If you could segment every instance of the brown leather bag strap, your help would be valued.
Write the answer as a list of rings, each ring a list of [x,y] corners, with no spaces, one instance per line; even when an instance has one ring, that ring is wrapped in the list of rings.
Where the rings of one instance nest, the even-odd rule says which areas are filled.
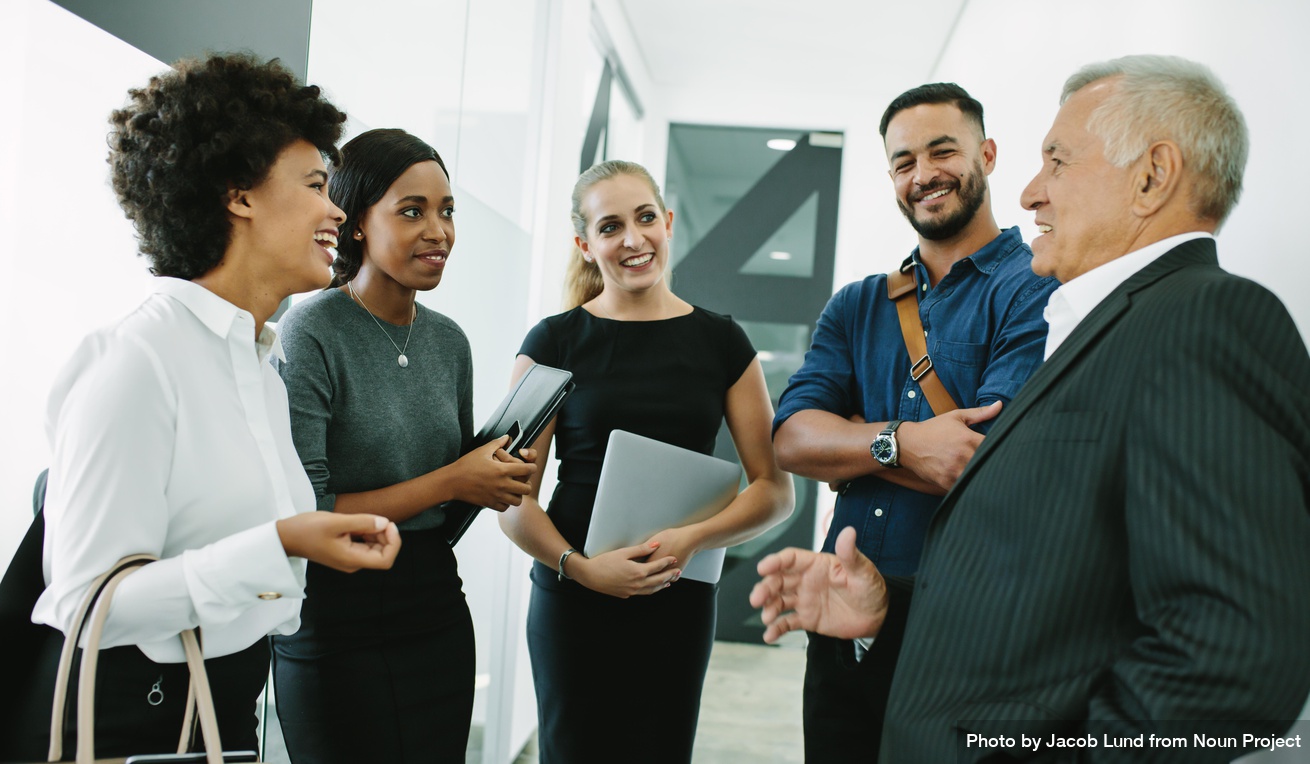
[[[933,363],[927,352],[925,336],[918,310],[918,301],[915,296],[916,284],[912,273],[904,268],[887,274],[888,297],[895,303],[904,342],[911,361],[911,376],[919,384],[936,416],[960,408],[943,385],[935,371]]]

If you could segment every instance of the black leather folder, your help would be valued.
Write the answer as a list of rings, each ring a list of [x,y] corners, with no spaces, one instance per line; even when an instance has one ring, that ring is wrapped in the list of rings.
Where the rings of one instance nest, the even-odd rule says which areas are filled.
[[[534,363],[523,376],[472,440],[469,451],[478,448],[509,433],[517,424],[521,432],[510,455],[518,457],[518,448],[530,446],[554,417],[574,387],[570,372]],[[461,501],[451,501],[440,505],[446,515],[442,528],[449,543],[454,546],[468,529],[482,507]]]

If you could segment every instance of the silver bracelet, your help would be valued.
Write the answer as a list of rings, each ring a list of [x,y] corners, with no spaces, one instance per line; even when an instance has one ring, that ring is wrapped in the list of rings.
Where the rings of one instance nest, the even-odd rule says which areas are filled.
[[[569,576],[564,573],[564,565],[569,556],[577,551],[573,548],[567,548],[560,556],[557,567],[558,571],[558,580],[562,582],[564,580],[572,580]]]

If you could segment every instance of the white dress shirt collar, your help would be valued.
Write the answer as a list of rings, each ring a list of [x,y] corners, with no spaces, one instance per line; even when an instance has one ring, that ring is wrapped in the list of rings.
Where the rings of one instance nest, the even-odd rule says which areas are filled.
[[[1124,255],[1089,271],[1062,285],[1053,292],[1043,313],[1049,327],[1043,358],[1049,358],[1087,315],[1124,281],[1172,249],[1187,241],[1202,238],[1214,238],[1210,233],[1197,231],[1177,235],[1156,242]]]
[[[169,296],[182,304],[216,335],[226,338],[232,330],[233,324],[238,316],[245,316],[253,325],[253,316],[247,311],[225,300],[206,288],[188,280],[170,277],[157,277],[153,292]],[[286,360],[280,341],[275,329],[266,321],[255,343],[259,361],[264,362],[270,354],[280,361]]]

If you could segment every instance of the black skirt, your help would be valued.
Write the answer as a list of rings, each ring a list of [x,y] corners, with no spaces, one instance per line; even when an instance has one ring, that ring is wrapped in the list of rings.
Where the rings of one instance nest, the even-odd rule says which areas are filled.
[[[137,754],[176,753],[188,691],[189,673],[186,663],[154,663],[134,645],[101,650],[97,670],[95,698],[95,751],[97,757],[124,757]],[[256,703],[268,677],[269,655],[268,639],[262,638],[245,650],[226,656],[207,659],[205,664],[215,704],[224,750],[258,750]],[[50,627],[40,653],[31,688],[14,694],[22,700],[20,707],[5,723],[0,744],[0,761],[44,761],[47,755],[54,685],[64,634]],[[76,749],[76,690],[81,651],[73,666],[65,717],[64,758],[71,760]],[[191,750],[204,750],[198,730]]]
[[[402,548],[391,570],[345,574],[310,563],[301,630],[292,636],[274,638],[274,674],[278,714],[290,758],[294,764],[463,762],[468,738],[474,694],[475,652],[473,627],[453,553],[439,530],[405,531]]]
[[[685,579],[653,595],[620,599],[588,590],[571,581],[558,582],[555,571],[535,562],[531,576],[534,582],[527,625],[529,650],[538,703],[540,760],[542,764],[599,764],[623,760],[624,764],[691,762],[701,694],[714,637],[717,586]]]

